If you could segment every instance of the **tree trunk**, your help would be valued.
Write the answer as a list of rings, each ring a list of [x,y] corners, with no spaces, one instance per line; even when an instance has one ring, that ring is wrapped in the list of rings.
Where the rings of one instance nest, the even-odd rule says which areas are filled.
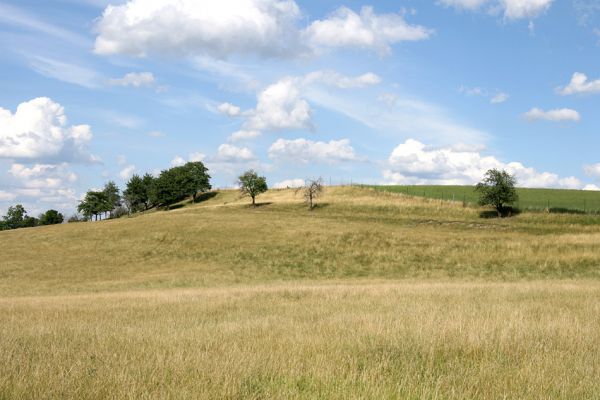
[[[252,196],[252,205],[255,206],[256,206],[255,200],[255,196]]]

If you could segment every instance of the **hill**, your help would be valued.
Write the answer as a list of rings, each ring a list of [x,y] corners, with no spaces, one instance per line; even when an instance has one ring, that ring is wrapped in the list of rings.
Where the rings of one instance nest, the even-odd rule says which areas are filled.
[[[544,189],[516,188],[520,198],[515,207],[524,210],[546,210],[557,213],[600,213],[600,192],[594,191],[559,189]],[[443,200],[462,201],[471,204],[477,204],[479,198],[473,186],[437,186],[433,185],[411,186],[402,186],[393,185],[389,186],[369,186],[377,190],[394,193],[402,193],[412,196]]]
[[[597,309],[600,292],[600,217],[587,215],[524,213],[510,219],[484,219],[476,208],[363,188],[330,188],[315,210],[309,212],[292,190],[271,191],[259,198],[260,206],[253,209],[232,190],[207,195],[199,204],[183,203],[178,209],[95,223],[82,223],[0,232],[3,250],[0,277],[0,398],[317,398],[593,398],[600,389],[600,314]]]

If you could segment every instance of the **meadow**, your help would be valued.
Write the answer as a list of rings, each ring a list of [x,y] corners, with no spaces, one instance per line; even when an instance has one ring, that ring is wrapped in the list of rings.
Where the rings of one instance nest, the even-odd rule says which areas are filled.
[[[497,398],[597,398],[600,388],[600,221],[596,215],[524,213],[509,219],[484,219],[477,208],[364,188],[329,188],[316,209],[309,212],[292,190],[270,191],[259,198],[260,206],[253,208],[234,191],[223,191],[178,209],[95,223],[82,223],[0,232],[0,398],[254,398],[399,398],[432,399]]]
[[[537,211],[546,210],[557,213],[600,213],[600,192],[594,191],[559,189],[546,189],[516,188],[520,199],[515,206],[520,209]],[[390,186],[368,186],[372,188],[381,191],[406,194],[412,196],[451,201],[463,201],[471,205],[476,205],[479,197],[473,186],[455,186],[413,185],[404,186],[392,185]]]

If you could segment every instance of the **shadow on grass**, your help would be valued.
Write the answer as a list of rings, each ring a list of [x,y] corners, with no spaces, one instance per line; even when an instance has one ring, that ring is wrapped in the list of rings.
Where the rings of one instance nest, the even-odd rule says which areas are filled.
[[[507,207],[502,210],[501,211],[501,215],[499,216],[497,211],[495,210],[487,210],[480,212],[479,217],[485,219],[504,218],[508,218],[516,216],[520,214],[521,214],[521,210],[516,208],[508,207]]]
[[[176,204],[168,206],[164,209],[167,211],[169,211],[183,208],[184,206],[184,204]]]
[[[588,213],[582,210],[565,208],[563,207],[551,207],[548,211],[549,213],[564,214],[572,214],[583,215],[588,214]]]
[[[217,196],[218,193],[216,192],[208,192],[197,195],[195,202],[192,199],[191,203],[192,202],[195,204],[203,202],[211,199]]]

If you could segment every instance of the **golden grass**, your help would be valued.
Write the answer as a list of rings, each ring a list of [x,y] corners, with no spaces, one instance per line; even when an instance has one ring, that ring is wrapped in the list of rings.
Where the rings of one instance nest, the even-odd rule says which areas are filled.
[[[233,191],[225,191],[200,204],[166,212],[156,212],[125,219],[0,232],[0,399],[7,398],[399,398],[452,399],[475,398],[597,398],[600,391],[600,218],[589,216],[529,214],[502,220],[479,218],[479,210],[453,203],[419,199],[355,188],[332,188],[315,211],[306,210],[292,190],[270,191],[258,199],[263,205],[253,209]]]
[[[366,398],[493,398],[570,399],[597,398],[600,388],[600,283],[413,283],[357,282],[341,284],[283,284],[233,288],[141,291],[70,296],[6,298],[0,301],[0,398],[162,398],[325,398],[329,399]]]

